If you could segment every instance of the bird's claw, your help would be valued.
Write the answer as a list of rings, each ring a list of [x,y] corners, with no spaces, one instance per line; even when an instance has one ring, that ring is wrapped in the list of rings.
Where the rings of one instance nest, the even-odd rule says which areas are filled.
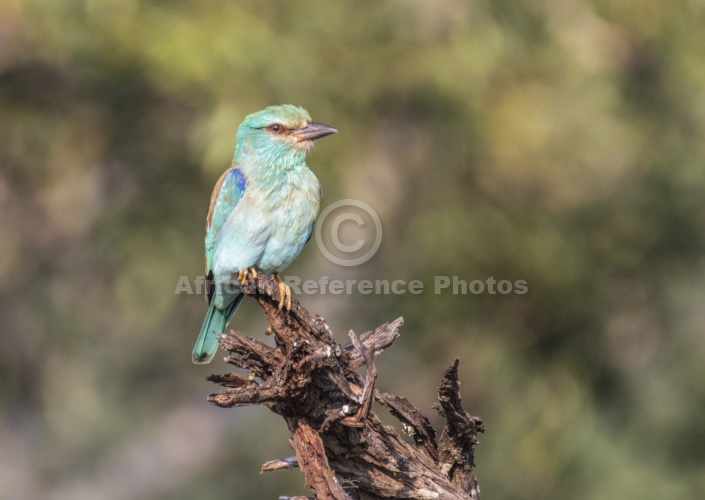
[[[290,287],[283,282],[276,272],[273,276],[278,285],[279,291],[279,300],[277,312],[283,311],[286,313],[290,312],[292,305],[292,295]]]
[[[238,280],[243,286],[249,281],[256,279],[257,275],[257,270],[253,267],[251,267],[246,269],[238,271]]]

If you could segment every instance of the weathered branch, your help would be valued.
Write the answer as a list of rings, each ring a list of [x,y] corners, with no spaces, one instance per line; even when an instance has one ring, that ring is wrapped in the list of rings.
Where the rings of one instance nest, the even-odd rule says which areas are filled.
[[[259,302],[270,324],[268,331],[274,334],[275,347],[269,346],[236,331],[221,337],[221,347],[230,352],[225,362],[250,371],[250,376],[236,374],[212,375],[209,380],[225,388],[209,397],[211,404],[227,407],[261,404],[283,417],[292,435],[291,442],[297,457],[267,462],[260,472],[297,467],[304,473],[305,481],[318,499],[378,499],[383,498],[444,499],[479,498],[479,489],[474,473],[474,446],[477,442],[477,433],[485,431],[481,420],[466,413],[461,407],[457,374],[457,360],[445,373],[439,393],[439,410],[447,421],[438,445],[435,431],[426,416],[405,398],[384,393],[376,389],[377,373],[374,357],[390,346],[399,336],[398,328],[404,323],[401,318],[358,336],[352,330],[349,335],[351,342],[343,346],[336,343],[324,318],[311,315],[294,299],[289,314],[278,312],[279,288],[273,280],[260,273],[256,279],[246,284],[244,291]],[[408,442],[395,428],[383,425],[372,410],[374,400],[385,406],[400,421],[403,431],[413,437],[414,443]],[[354,370],[364,364],[368,368],[364,378]]]
[[[439,404],[434,405],[446,422],[439,444],[439,464],[444,472],[448,474],[452,482],[470,493],[472,499],[479,499],[479,486],[472,471],[475,466],[474,461],[474,446],[478,443],[477,434],[485,431],[482,419],[470,415],[462,408],[459,390],[459,384],[457,372],[459,361],[457,358],[444,374],[439,392]]]
[[[287,457],[282,459],[271,460],[263,464],[261,468],[260,473],[283,469],[290,469],[298,467],[298,462],[295,456],[291,457]]]
[[[287,422],[292,433],[298,463],[304,473],[306,485],[310,487],[316,494],[317,499],[333,500],[340,499],[349,500],[350,496],[344,491],[335,474],[329,464],[324,443],[316,429],[304,418],[288,417]]]
[[[224,350],[228,351],[232,354],[225,361],[241,368],[245,368],[249,370],[255,375],[262,378],[272,375],[274,369],[274,365],[281,362],[283,358],[278,350],[250,337],[238,332],[233,332],[228,336],[223,336],[221,340],[221,344]]]
[[[361,342],[352,330],[348,333],[352,343],[356,349],[362,356],[367,367],[367,375],[364,383],[362,395],[360,398],[360,407],[353,418],[347,417],[340,422],[355,427],[360,427],[364,426],[364,422],[370,412],[373,400],[373,394],[375,390],[375,384],[377,376],[377,372],[374,360],[375,353],[373,348],[369,348]]]
[[[390,323],[386,323],[377,328],[374,332],[365,332],[359,336],[360,342],[369,349],[374,349],[375,356],[381,353],[395,341],[400,335],[398,331],[399,327],[403,325],[403,318],[400,317]],[[364,364],[364,360],[362,354],[354,347],[352,342],[344,344],[343,348],[347,351],[351,368],[356,368]]]

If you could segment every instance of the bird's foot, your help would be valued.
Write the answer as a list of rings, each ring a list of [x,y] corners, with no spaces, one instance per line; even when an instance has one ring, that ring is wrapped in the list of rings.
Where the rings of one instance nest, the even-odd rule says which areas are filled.
[[[238,280],[241,285],[245,285],[247,281],[251,281],[256,279],[257,275],[257,271],[253,266],[244,270],[238,270]]]
[[[278,273],[274,273],[273,277],[277,283],[279,288],[279,297],[278,312],[283,310],[286,313],[290,312],[292,305],[292,296],[290,287],[283,282],[280,277]]]

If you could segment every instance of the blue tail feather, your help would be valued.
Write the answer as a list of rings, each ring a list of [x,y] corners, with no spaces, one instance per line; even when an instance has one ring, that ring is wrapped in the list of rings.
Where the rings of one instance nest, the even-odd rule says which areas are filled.
[[[217,334],[222,333],[237,309],[244,296],[240,294],[235,299],[225,310],[220,310],[216,308],[212,300],[192,353],[192,361],[197,364],[205,364],[211,361],[217,351],[219,343]]]

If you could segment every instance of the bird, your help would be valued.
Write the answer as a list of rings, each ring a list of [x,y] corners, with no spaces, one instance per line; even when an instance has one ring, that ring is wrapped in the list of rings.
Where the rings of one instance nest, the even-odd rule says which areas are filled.
[[[192,354],[192,361],[197,364],[210,363],[218,349],[218,334],[224,331],[244,297],[236,282],[242,283],[259,271],[274,276],[280,291],[279,311],[291,309],[291,290],[278,276],[299,254],[312,235],[318,215],[322,193],[320,182],[307,165],[306,160],[315,140],[336,133],[336,128],[312,120],[310,115],[304,108],[289,104],[271,106],[246,116],[236,132],[236,144],[232,162],[216,183],[212,193],[206,223],[205,249],[207,284],[206,299],[209,306]]]

